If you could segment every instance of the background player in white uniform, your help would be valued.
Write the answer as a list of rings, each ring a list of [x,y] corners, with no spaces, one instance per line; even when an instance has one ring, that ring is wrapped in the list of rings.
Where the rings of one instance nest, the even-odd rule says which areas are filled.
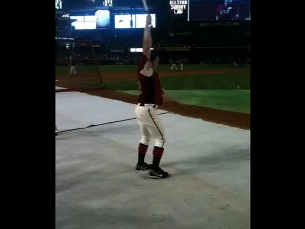
[[[176,59],[172,60],[172,64],[171,69],[172,71],[175,67],[175,70],[177,70],[177,63],[176,65],[177,61],[175,60]]]
[[[177,64],[181,65],[180,66],[180,70],[183,70],[183,66],[182,59],[178,59],[177,62]]]
[[[70,75],[74,74],[72,75],[77,75],[76,66],[76,60],[73,58],[71,62],[70,73]]]

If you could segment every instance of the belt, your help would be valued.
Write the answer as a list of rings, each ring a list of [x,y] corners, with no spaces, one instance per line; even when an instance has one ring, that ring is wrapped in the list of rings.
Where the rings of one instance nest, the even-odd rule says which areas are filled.
[[[146,105],[149,106],[153,106],[151,107],[156,108],[159,106],[155,104],[148,104],[140,103],[139,106],[145,107]]]

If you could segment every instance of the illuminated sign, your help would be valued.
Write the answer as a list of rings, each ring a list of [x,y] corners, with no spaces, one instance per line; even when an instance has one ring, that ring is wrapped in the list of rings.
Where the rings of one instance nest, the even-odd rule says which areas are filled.
[[[176,14],[183,14],[183,12],[187,10],[188,0],[170,0],[169,2],[171,12],[172,11]]]
[[[56,40],[73,40],[76,38],[62,37],[55,37]]]
[[[55,0],[55,9],[62,9],[62,0]]]
[[[143,48],[130,48],[130,52],[137,53],[142,53],[143,52]],[[150,50],[154,50],[154,48],[150,48]]]

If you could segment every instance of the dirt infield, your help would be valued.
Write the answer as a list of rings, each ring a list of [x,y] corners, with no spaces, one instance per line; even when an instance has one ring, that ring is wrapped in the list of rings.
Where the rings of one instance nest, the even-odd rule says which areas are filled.
[[[225,111],[209,108],[191,105],[182,104],[165,100],[163,105],[158,108],[185,116],[203,119],[203,120],[240,128],[250,130],[250,114],[247,114],[235,112]],[[75,91],[84,91],[88,94],[135,104],[137,103],[137,96],[111,90],[85,90],[79,87],[79,83],[90,82],[97,82],[98,78],[97,74],[91,73],[83,73],[77,76],[69,76],[69,85],[66,85],[67,75],[65,74],[56,74],[56,86],[67,88],[70,88]],[[136,76],[134,72],[103,72],[102,75],[104,81],[117,81],[134,80]],[[175,71],[174,75],[179,76],[210,74],[217,74],[231,72],[243,72],[246,70],[240,69],[232,69],[228,70],[218,70],[186,71]],[[173,71],[160,71],[160,76],[163,77],[173,76],[173,75]]]

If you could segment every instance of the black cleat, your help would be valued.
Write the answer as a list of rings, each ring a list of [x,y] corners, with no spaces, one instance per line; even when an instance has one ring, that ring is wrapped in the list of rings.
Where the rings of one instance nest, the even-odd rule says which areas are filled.
[[[169,173],[167,172],[166,172],[160,168],[159,168],[156,170],[151,169],[149,172],[149,174],[150,178],[155,179],[163,179],[169,177]]]
[[[152,165],[150,164],[145,163],[142,165],[137,164],[135,167],[135,171],[138,172],[142,172],[150,170]]]

